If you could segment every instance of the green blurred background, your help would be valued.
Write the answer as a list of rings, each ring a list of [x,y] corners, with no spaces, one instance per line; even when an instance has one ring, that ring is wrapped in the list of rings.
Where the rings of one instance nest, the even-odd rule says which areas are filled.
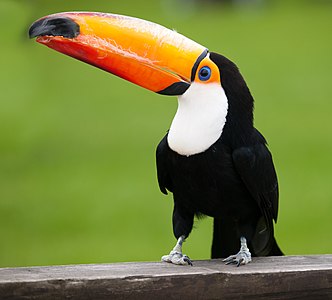
[[[165,25],[230,58],[238,64],[256,100],[255,123],[268,140],[273,154],[280,182],[280,208],[276,234],[279,244],[286,254],[315,254],[332,252],[331,218],[332,204],[332,138],[331,72],[332,68],[332,1],[236,1],[223,5],[216,1],[100,1],[0,0],[0,69],[0,266],[14,266],[156,260],[169,251],[175,242],[171,227],[172,197],[162,195],[158,189],[155,166],[155,148],[169,126],[177,106],[176,99],[157,95],[104,72],[46,48],[27,38],[27,28],[37,18],[55,12],[77,10],[102,11],[135,16]],[[196,222],[194,229],[183,250],[194,259],[209,259],[212,233],[212,223],[210,217]]]

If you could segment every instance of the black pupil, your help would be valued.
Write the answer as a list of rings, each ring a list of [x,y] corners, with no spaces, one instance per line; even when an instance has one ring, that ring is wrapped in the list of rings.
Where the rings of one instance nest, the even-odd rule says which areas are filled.
[[[209,71],[207,69],[203,68],[200,72],[200,75],[203,77],[207,77],[209,75]]]

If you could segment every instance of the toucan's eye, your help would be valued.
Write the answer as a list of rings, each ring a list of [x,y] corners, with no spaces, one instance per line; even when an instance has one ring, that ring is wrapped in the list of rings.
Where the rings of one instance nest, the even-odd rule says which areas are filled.
[[[207,66],[202,67],[199,71],[199,79],[202,81],[207,81],[211,76],[211,69]]]

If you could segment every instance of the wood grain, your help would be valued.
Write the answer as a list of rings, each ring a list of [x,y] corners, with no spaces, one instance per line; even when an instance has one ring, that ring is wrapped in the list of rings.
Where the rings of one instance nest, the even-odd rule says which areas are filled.
[[[269,299],[332,299],[332,255],[318,255],[316,256],[301,256],[267,257],[253,258],[253,262],[246,266],[236,267],[232,265],[227,266],[220,260],[195,261],[193,267],[187,266],[175,266],[170,264],[158,262],[141,262],[106,264],[76,265],[39,267],[9,268],[0,268],[0,299],[157,299]]]

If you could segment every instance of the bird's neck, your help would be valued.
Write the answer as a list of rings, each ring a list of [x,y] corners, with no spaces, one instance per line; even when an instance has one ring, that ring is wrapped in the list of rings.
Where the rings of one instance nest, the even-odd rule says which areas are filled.
[[[182,95],[178,97],[178,108],[170,128],[167,139],[170,148],[178,154],[188,156],[200,153],[205,151],[219,139],[223,131],[228,110],[228,102],[224,91],[219,84],[210,84],[208,89],[205,84],[193,83],[189,89]]]

